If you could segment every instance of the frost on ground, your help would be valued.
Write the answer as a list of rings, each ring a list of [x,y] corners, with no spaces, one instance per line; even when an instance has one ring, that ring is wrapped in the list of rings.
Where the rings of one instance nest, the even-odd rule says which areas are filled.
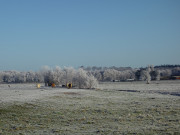
[[[60,88],[62,89],[56,88],[46,87],[41,84],[41,88],[39,89],[37,89],[36,84],[10,84],[10,88],[8,85],[9,84],[1,84],[0,87],[0,103],[3,104],[7,104],[5,105],[11,104],[15,102],[23,102],[21,103],[28,102],[32,102],[44,98],[49,99],[47,98],[55,95],[60,92],[67,91],[69,90],[65,88],[66,89]],[[76,91],[81,91],[80,89]]]
[[[7,84],[0,84],[0,134],[67,134],[79,134],[77,135],[86,134],[141,134],[180,134],[180,96],[170,94],[173,92],[180,93],[180,81],[160,81],[158,82],[153,82],[150,84],[145,84],[145,82],[136,82],[102,83],[99,85],[99,89],[94,90],[86,89],[69,89],[55,88],[41,87],[41,89],[37,89],[35,84],[12,84],[9,88]]]

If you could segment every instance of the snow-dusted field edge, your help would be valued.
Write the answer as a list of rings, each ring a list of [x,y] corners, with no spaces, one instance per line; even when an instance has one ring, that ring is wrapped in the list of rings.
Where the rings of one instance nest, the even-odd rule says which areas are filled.
[[[79,92],[84,90],[76,89],[58,88],[45,87],[44,84],[41,84],[41,88],[37,88],[36,85],[37,84],[0,84],[0,103],[2,104],[6,104],[16,102],[31,102],[42,99],[54,96],[58,94],[59,93],[63,92],[74,91]]]
[[[41,84],[41,88],[40,89],[36,88],[36,84],[0,84],[0,103],[2,104],[6,103],[21,102],[28,102],[38,100],[44,98],[53,96],[57,95],[62,92],[84,92],[89,93],[87,92],[91,90],[79,89],[74,89],[58,88],[44,87],[44,84]],[[156,93],[160,94],[169,95],[179,96],[180,92],[180,81],[178,80],[176,81],[155,81],[150,83],[152,84],[147,84],[144,82],[118,82],[112,83],[114,82],[108,82],[100,83],[98,87],[99,90],[115,90],[122,91],[124,90],[128,92],[135,91],[143,93]]]

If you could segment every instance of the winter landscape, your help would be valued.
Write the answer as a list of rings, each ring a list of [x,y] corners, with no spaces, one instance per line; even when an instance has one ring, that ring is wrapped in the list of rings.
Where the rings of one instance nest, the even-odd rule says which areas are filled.
[[[37,89],[36,84],[11,84],[10,89],[7,84],[0,84],[0,134],[75,134],[148,134],[176,135],[180,134],[180,81],[176,81],[155,81],[150,84],[146,84],[146,82],[110,82],[100,83],[97,89],[78,89],[56,88],[46,87],[42,84],[41,88]]]
[[[0,135],[180,135],[180,39],[180,0],[51,0],[0,0]]]
[[[98,81],[94,73],[94,72],[98,73],[98,70],[88,70],[84,68],[75,69],[71,67],[66,67],[63,69],[56,67],[52,69],[46,66],[42,70],[37,73],[10,71],[1,73],[2,81],[0,85],[0,134],[80,134],[131,134],[159,134],[176,135],[180,134],[180,80],[176,79],[166,80],[160,80],[167,71],[171,77],[174,73],[179,74],[179,68],[173,66],[168,70],[156,68],[150,66],[146,68],[133,70],[131,72],[131,76],[129,76],[130,69],[124,68],[124,71],[118,71],[118,69],[105,69],[105,71],[99,71],[104,76],[100,77],[103,81]],[[65,85],[67,82],[72,84],[71,88]],[[21,81],[19,82],[4,82],[8,80],[15,81]],[[153,80],[154,72],[158,72],[157,73]],[[105,78],[111,79],[108,81],[103,79]],[[118,80],[118,78],[123,78],[122,80]]]

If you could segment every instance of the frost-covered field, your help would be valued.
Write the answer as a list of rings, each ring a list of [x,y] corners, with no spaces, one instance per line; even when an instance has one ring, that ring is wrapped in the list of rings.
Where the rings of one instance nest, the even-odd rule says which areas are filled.
[[[101,83],[98,89],[94,90],[78,89],[52,88],[45,87],[43,86],[39,89],[36,88],[36,84],[10,84],[10,88],[7,84],[0,84],[0,134],[41,134],[45,135],[52,134],[96,134],[153,134],[151,135],[158,134],[180,134],[180,81],[160,81],[158,82],[153,82],[150,84],[145,84],[145,82],[127,82],[105,83]]]

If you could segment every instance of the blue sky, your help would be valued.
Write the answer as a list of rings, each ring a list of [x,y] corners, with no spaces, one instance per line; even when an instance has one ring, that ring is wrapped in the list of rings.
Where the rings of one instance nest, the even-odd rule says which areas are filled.
[[[0,0],[0,70],[38,70],[42,65],[57,66],[70,66],[77,67],[82,65],[87,66],[126,66],[137,67],[146,66],[149,64],[157,65],[164,64],[180,64],[180,0],[28,0]]]

